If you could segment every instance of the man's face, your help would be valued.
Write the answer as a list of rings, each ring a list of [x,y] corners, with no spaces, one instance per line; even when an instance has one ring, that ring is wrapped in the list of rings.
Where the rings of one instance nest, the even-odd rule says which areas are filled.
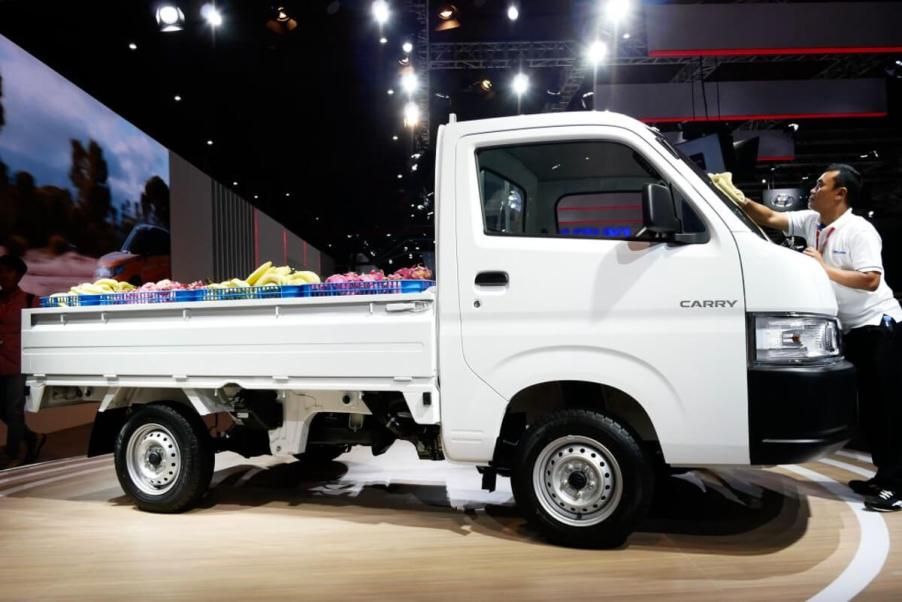
[[[844,202],[847,191],[844,187],[837,187],[835,179],[839,172],[834,170],[825,172],[818,178],[814,186],[811,190],[808,205],[809,208],[820,213],[832,209],[839,203]]]
[[[0,265],[0,289],[8,290],[15,289],[21,279],[21,276],[14,269]]]

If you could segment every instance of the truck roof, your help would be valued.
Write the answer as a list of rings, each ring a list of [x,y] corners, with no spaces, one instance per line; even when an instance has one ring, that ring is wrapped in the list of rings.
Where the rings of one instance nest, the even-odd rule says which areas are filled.
[[[649,130],[648,126],[640,121],[623,114],[606,111],[578,111],[576,112],[566,112],[534,114],[466,121],[454,121],[453,115],[451,122],[442,126],[447,129],[449,135],[458,136],[496,131],[504,131],[540,127],[595,125],[605,125],[622,127],[645,134]]]

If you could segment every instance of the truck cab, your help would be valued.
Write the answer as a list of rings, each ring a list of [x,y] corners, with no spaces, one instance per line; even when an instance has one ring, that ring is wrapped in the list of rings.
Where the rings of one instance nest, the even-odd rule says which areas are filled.
[[[654,130],[626,116],[603,112],[580,112],[449,123],[439,130],[436,164],[437,287],[421,294],[337,300],[308,299],[172,306],[162,313],[140,362],[140,343],[122,356],[97,350],[147,330],[152,310],[32,310],[23,327],[23,365],[32,386],[31,409],[90,399],[103,400],[92,440],[92,453],[115,450],[120,482],[144,510],[177,511],[191,506],[208,485],[215,451],[229,449],[249,455],[335,455],[351,445],[370,445],[377,454],[396,438],[412,440],[422,458],[472,463],[483,473],[483,486],[493,488],[496,475],[509,476],[517,503],[545,537],[562,544],[592,547],[618,546],[641,519],[650,502],[656,477],[686,467],[795,463],[825,455],[847,442],[856,416],[854,369],[841,357],[836,302],[826,275],[812,259],[773,243],[699,171]],[[181,440],[180,448],[201,450],[201,459],[179,459],[174,477],[157,473],[164,440]],[[225,412],[236,421],[230,436],[211,441],[197,416]],[[216,361],[203,361],[191,354],[209,353],[209,340],[217,341]]]

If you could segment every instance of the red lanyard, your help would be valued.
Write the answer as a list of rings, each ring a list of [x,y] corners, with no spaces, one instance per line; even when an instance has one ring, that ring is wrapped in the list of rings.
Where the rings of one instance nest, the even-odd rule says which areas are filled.
[[[824,241],[823,248],[821,248],[819,240],[820,238],[820,230],[816,231],[816,248],[822,255],[825,250],[830,237],[833,233],[835,231],[835,227],[832,227],[827,230]]]

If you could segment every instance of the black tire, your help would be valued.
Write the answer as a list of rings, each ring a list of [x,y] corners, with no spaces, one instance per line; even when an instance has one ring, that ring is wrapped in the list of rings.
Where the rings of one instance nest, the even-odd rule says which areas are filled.
[[[141,510],[162,513],[176,513],[192,508],[208,489],[213,474],[214,456],[211,438],[200,420],[169,406],[156,404],[141,407],[128,419],[116,438],[114,455],[117,477],[124,491],[130,495]],[[170,459],[171,465],[165,466]]]
[[[620,546],[647,512],[652,498],[654,480],[652,467],[636,440],[623,426],[601,413],[579,408],[550,413],[528,429],[520,443],[511,481],[515,499],[528,521],[547,539],[556,544],[574,547],[607,548]]]
[[[350,450],[350,446],[346,444],[338,444],[332,445],[322,444],[312,445],[307,447],[304,453],[294,455],[300,461],[316,463],[326,463],[334,460],[343,454]]]

